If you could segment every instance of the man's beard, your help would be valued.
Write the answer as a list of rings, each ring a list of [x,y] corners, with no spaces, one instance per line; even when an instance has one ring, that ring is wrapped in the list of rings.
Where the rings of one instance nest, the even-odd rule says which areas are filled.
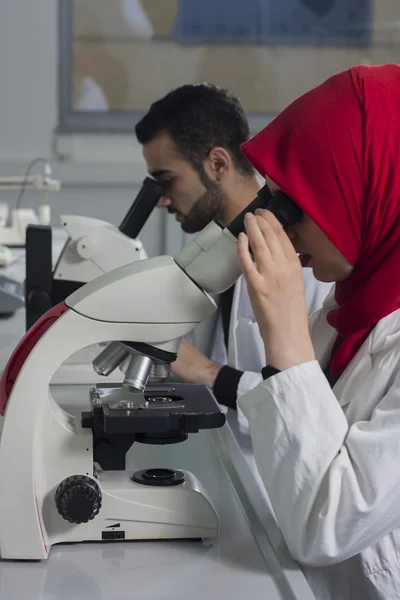
[[[198,232],[205,228],[214,219],[221,220],[225,202],[225,197],[218,184],[208,179],[206,180],[201,179],[206,188],[206,192],[198,199],[189,212],[181,221],[182,230],[186,233],[191,234]],[[169,212],[176,212],[172,210]]]

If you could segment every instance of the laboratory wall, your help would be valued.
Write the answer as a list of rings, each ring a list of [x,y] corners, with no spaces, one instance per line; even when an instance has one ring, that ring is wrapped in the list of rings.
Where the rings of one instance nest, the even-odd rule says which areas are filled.
[[[92,136],[88,139],[83,136],[61,136],[57,134],[58,39],[57,0],[1,0],[0,7],[0,176],[23,175],[29,162],[36,157],[50,158],[53,169],[53,176],[61,180],[63,190],[59,193],[49,194],[52,210],[52,223],[58,226],[60,214],[79,214],[99,218],[117,225],[131,203],[146,173],[140,150],[135,144],[132,136]],[[141,235],[149,255],[156,255],[170,249],[165,249],[166,230],[176,223],[169,223],[166,227],[166,215],[158,210],[152,214]],[[42,194],[26,191],[22,205],[36,207],[43,199]],[[12,206],[17,194],[0,191],[0,202],[7,201]],[[183,236],[178,229],[179,240]]]
[[[117,224],[128,208],[146,173],[140,150],[131,134],[119,135],[106,134],[76,135],[58,132],[58,81],[59,73],[57,0],[1,0],[0,9],[0,175],[22,175],[30,161],[37,156],[50,157],[54,174],[63,184],[62,192],[51,195],[52,223],[57,226],[61,214],[81,214],[95,217]],[[134,58],[125,61],[131,81],[147,82],[137,86],[134,99],[127,100],[130,108],[150,102],[185,79],[208,79],[237,91],[248,108],[256,112],[276,113],[297,96],[336,71],[361,62],[373,64],[400,61],[400,29],[395,25],[400,19],[400,4],[398,0],[370,0],[370,12],[367,23],[369,40],[367,44],[350,46],[334,44],[319,47],[276,43],[268,46],[245,44],[239,46],[225,45],[204,47],[198,44],[185,48],[184,61],[179,56],[176,42],[184,29],[175,32],[176,40],[151,44],[136,42]],[[185,239],[178,225],[163,211],[154,211],[142,234],[149,255],[178,251]],[[175,0],[142,0],[154,30],[160,37],[172,29],[172,21],[167,15],[175,14],[179,3]],[[82,6],[82,23],[75,23],[77,34],[85,28],[83,5],[90,6],[93,0],[76,0],[75,4]],[[36,207],[42,198],[28,191],[24,198],[24,205]],[[131,49],[121,45],[121,59],[131,54]],[[111,9],[112,0],[97,0],[98,4]],[[16,195],[7,195],[11,205]],[[177,67],[174,60],[181,60]]]

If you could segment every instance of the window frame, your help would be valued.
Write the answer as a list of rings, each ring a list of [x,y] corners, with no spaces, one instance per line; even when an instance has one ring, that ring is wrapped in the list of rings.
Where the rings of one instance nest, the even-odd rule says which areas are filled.
[[[146,111],[81,111],[73,110],[71,105],[72,91],[71,87],[72,73],[72,36],[73,6],[70,0],[58,0],[58,32],[59,36],[58,77],[58,123],[56,132],[60,134],[102,134],[106,133],[115,134],[131,134],[136,124],[144,115]],[[275,114],[266,112],[262,114],[248,114],[250,130],[256,132],[263,128],[267,123],[271,121]]]

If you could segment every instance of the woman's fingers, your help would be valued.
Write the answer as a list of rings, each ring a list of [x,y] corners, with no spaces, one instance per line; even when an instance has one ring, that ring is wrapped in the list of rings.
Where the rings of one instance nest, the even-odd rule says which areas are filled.
[[[270,211],[265,210],[254,215],[250,213],[246,214],[245,219],[245,226],[247,237],[242,239],[238,249],[243,271],[246,277],[252,277],[253,285],[256,285],[256,273],[266,280],[277,277],[280,272],[279,277],[290,272],[293,264],[298,265],[298,258],[291,242],[280,223]],[[250,253],[249,246],[256,262],[256,267],[254,264]]]
[[[274,263],[279,264],[284,260],[286,260],[286,255],[283,248],[282,241],[282,237],[287,237],[282,227],[279,222],[271,224],[263,215],[257,214],[256,218],[259,227],[273,259]]]
[[[255,268],[251,255],[250,255],[248,239],[247,235],[241,232],[238,238],[237,250],[243,273],[247,274],[252,272]]]
[[[286,257],[290,259],[295,257],[295,255],[297,259],[297,255],[290,239],[283,228],[281,224],[272,212],[268,210],[258,210],[257,215],[263,222],[268,224],[274,231],[276,235],[279,240],[281,249],[282,249]]]
[[[248,235],[251,248],[259,271],[262,275],[267,276],[276,265],[280,268],[284,268],[287,259],[282,247],[280,236],[270,224],[261,216],[255,216],[251,215],[245,219],[246,231]]]
[[[260,283],[260,279],[261,277],[257,270],[252,257],[249,250],[249,240],[247,234],[241,233],[238,239],[237,247],[239,259],[241,266],[242,271],[246,280],[249,285],[253,287]]]
[[[257,219],[253,214],[249,213],[245,217],[245,227],[250,247],[258,268],[260,272],[268,271],[271,265],[272,261],[271,253],[267,243],[257,221]]]

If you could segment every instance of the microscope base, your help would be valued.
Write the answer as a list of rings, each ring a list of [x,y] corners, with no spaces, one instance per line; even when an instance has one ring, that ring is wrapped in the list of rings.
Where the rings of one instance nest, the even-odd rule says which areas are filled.
[[[219,530],[218,517],[199,481],[192,473],[185,472],[185,481],[181,484],[163,487],[140,484],[132,480],[133,471],[114,472],[100,471],[96,480],[101,491],[102,503],[99,513],[87,523],[77,524],[68,522],[58,512],[55,501],[49,502],[43,516],[51,544],[74,542],[88,542],[166,539],[181,539],[214,538],[218,536]]]
[[[56,505],[57,493],[50,493],[44,503],[42,517],[46,527],[48,542],[46,549],[48,557],[51,546],[56,544],[90,542],[174,539],[211,539],[219,536],[219,521],[214,508],[197,478],[191,472],[184,472],[185,479],[183,483],[166,487],[144,485],[131,480],[134,473],[130,471],[109,472],[99,471],[97,479],[87,478],[97,482],[101,500],[101,506],[97,516],[85,523],[72,523],[61,516]],[[10,554],[2,547],[1,559],[10,559],[38,560],[47,557],[26,553]],[[75,489],[83,475],[69,477],[71,490]],[[31,546],[26,539],[25,549]],[[10,521],[10,527],[16,526]]]

